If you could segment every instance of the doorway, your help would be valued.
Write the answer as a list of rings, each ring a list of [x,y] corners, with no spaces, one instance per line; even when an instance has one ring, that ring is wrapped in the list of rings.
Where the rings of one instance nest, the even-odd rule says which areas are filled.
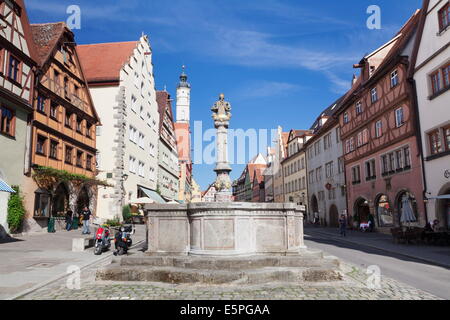
[[[83,187],[80,192],[78,196],[76,209],[78,214],[79,213],[84,209],[84,207],[90,208],[90,203],[89,194],[86,188],[87,187]]]
[[[329,215],[330,227],[335,228],[339,227],[339,213],[337,208],[336,205],[331,205],[329,212]]]
[[[52,217],[61,217],[65,216],[67,209],[68,211],[69,205],[69,194],[68,189],[63,182],[57,188],[54,195],[52,203]]]

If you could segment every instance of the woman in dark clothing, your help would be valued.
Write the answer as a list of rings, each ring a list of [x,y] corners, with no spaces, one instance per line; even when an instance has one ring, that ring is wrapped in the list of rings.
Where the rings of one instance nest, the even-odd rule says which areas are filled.
[[[341,218],[339,220],[340,232],[341,236],[346,237],[346,230],[347,224],[347,220],[345,215],[341,215]]]

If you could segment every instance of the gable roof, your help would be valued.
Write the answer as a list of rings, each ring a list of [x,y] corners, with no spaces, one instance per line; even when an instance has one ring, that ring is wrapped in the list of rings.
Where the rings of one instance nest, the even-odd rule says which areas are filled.
[[[55,23],[33,24],[32,23],[31,28],[36,51],[36,61],[41,67],[45,64],[52,55],[53,51],[56,47],[56,45],[64,34],[66,31],[73,42],[74,37],[72,32],[66,26],[65,22],[57,22]]]
[[[77,50],[83,65],[86,71],[86,78],[89,83],[114,82],[118,82],[120,79],[120,71],[122,68],[129,60],[133,54],[134,49],[138,46],[139,41],[132,41],[128,42],[102,43],[97,44],[79,45],[77,46]]]
[[[267,168],[256,168],[254,171],[253,178],[253,182],[255,182],[255,181],[259,184],[264,181],[264,174],[263,174],[266,169]]]
[[[247,172],[249,176],[250,180],[249,180],[252,184],[256,173],[257,177],[261,176],[263,171],[267,168],[267,165],[261,164],[247,164],[248,168]]]
[[[55,23],[33,24],[31,27],[33,38],[37,53],[38,61],[38,65],[42,68],[50,59],[58,48],[57,45],[61,39],[66,35],[71,42],[75,43],[74,33],[66,26],[65,22],[59,22]],[[86,92],[94,117],[97,121],[97,125],[101,125],[101,120],[97,113],[87,82],[86,84]],[[80,71],[83,81],[86,82],[85,71],[81,63],[77,50],[74,50],[74,54],[80,67]]]
[[[381,75],[386,72],[386,68],[396,57],[400,57],[401,52],[407,45],[417,28],[422,10],[418,9],[415,12],[395,35],[393,38],[372,53],[363,57],[360,63],[360,67],[366,63],[369,57],[384,48],[389,44],[393,44],[389,51],[384,57],[372,75],[367,80],[363,81],[362,72],[361,73],[351,88],[344,97],[341,102],[341,106],[345,105],[353,99],[366,85],[370,84]],[[341,108],[333,116],[337,116],[347,109]],[[413,68],[412,64],[409,62],[409,69]],[[410,57],[411,60],[414,57]]]
[[[290,131],[288,135],[288,143],[292,141],[293,139],[301,137],[308,134],[312,134],[313,133],[309,130],[294,130],[294,129]]]

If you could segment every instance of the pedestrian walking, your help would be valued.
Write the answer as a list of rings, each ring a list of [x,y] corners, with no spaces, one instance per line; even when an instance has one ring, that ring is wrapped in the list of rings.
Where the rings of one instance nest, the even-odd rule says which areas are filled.
[[[83,230],[82,234],[88,234],[92,233],[90,231],[89,224],[92,214],[90,210],[86,207],[84,207],[83,211],[82,209],[81,215],[83,222]]]
[[[340,233],[341,236],[346,237],[346,230],[347,224],[347,220],[345,215],[341,215],[341,218],[339,219]]]
[[[375,227],[375,219],[373,215],[371,213],[369,216],[369,232],[373,232]]]
[[[66,214],[66,230],[69,231],[72,229],[73,219],[73,211],[72,211],[69,209]]]
[[[314,225],[318,225],[319,223],[319,214],[318,212],[314,212]]]

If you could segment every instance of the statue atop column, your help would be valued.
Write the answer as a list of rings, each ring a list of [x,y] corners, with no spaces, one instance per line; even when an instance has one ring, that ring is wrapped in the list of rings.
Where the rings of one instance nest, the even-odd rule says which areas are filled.
[[[222,123],[227,127],[228,127],[228,123],[232,116],[230,112],[231,111],[231,107],[230,103],[224,100],[224,94],[220,94],[219,99],[214,105],[211,109],[213,111],[213,115],[212,116],[215,122],[215,127],[218,128]]]
[[[214,185],[217,191],[215,202],[232,202],[231,180],[229,175],[232,170],[228,161],[228,128],[231,117],[231,104],[225,100],[224,94],[220,94],[219,99],[210,110],[213,111],[212,117],[214,121],[217,132],[216,144],[217,144],[216,152],[217,158],[217,164],[214,170],[217,175],[216,181]]]

